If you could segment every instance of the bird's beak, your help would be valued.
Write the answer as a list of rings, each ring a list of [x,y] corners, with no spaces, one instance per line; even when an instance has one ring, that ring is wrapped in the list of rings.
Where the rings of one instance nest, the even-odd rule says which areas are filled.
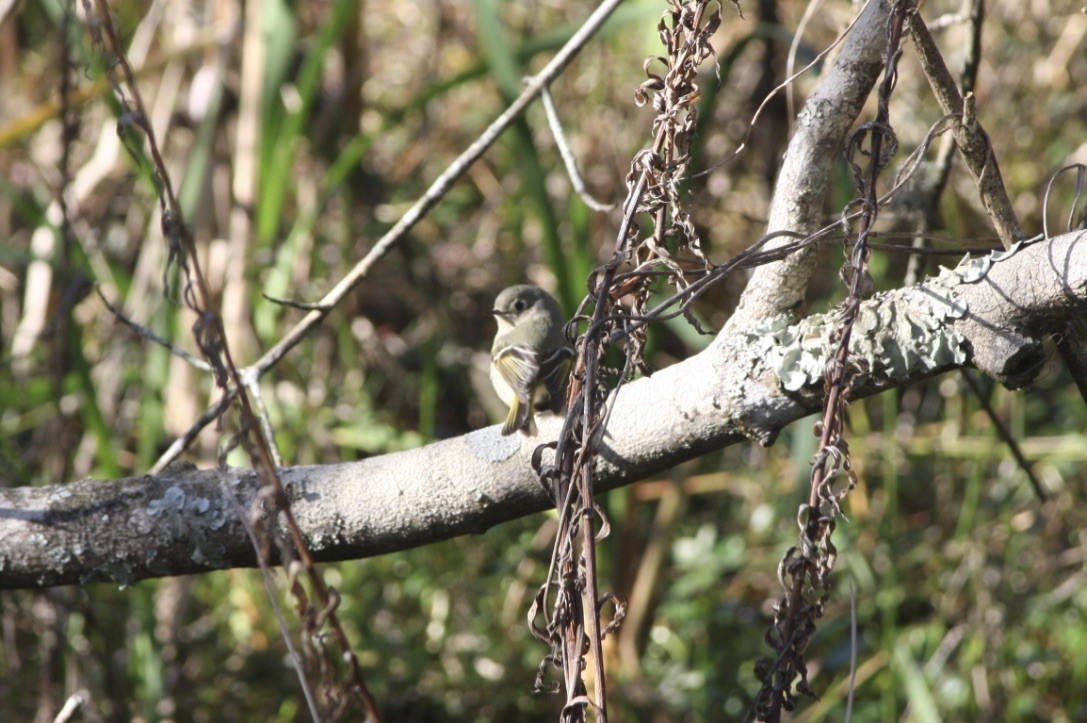
[[[496,319],[498,329],[500,332],[513,327],[513,323],[511,322],[512,312],[504,311],[497,309],[493,309],[491,313]]]

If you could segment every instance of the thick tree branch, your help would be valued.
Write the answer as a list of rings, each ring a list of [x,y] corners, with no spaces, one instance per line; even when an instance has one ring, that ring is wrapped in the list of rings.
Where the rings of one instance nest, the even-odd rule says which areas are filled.
[[[0,490],[0,588],[37,587],[95,581],[129,583],[145,578],[255,565],[254,553],[240,521],[247,514],[259,484],[253,471],[236,469],[224,472],[174,465],[158,476],[106,481],[85,480],[62,486]],[[920,285],[882,293],[863,303],[851,351],[867,371],[858,394],[869,395],[969,363],[1013,386],[1027,383],[1043,358],[1042,338],[1087,309],[1087,231],[1023,247],[1011,255],[971,260]],[[561,420],[544,417],[538,438],[502,437],[495,426],[413,450],[346,464],[284,469],[281,475],[295,515],[317,560],[344,560],[405,549],[468,533],[480,533],[496,524],[548,508],[552,502],[540,487],[529,461],[539,441],[555,438]],[[626,386],[618,396],[602,446],[602,463],[596,478],[601,490],[618,487],[747,437],[769,445],[784,426],[820,408],[829,332],[837,324],[834,311],[790,326],[784,314],[741,329],[727,328],[705,352]]]
[[[823,207],[832,167],[841,156],[844,139],[858,117],[884,65],[883,58],[887,42],[886,29],[888,6],[885,0],[869,0],[835,61],[806,103],[797,120],[795,132],[789,143],[774,191],[767,232],[792,231],[806,236],[825,225]],[[815,249],[814,245],[777,262],[759,267],[752,275],[731,323],[735,326],[743,326],[765,316],[788,312],[798,306],[804,297],[812,271]],[[766,247],[771,248],[789,241],[784,237]]]

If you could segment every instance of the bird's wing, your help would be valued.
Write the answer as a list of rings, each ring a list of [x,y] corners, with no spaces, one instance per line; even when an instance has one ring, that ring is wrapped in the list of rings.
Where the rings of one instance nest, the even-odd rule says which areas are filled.
[[[540,364],[540,374],[546,386],[549,396],[548,405],[553,412],[557,413],[561,411],[565,404],[565,389],[575,351],[569,347],[560,347],[546,356]]]
[[[531,347],[515,345],[504,348],[495,354],[493,358],[495,367],[503,379],[520,399],[530,400],[540,369],[539,355]]]

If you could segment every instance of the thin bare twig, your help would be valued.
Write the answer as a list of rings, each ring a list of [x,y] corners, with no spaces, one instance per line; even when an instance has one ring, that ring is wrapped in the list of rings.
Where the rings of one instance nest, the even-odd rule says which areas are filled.
[[[858,631],[855,584],[853,575],[849,574],[850,608],[850,667],[849,671],[847,701],[844,720],[848,723],[852,720],[853,709],[855,696],[855,689],[858,649]]]
[[[321,719],[318,707],[310,685],[304,673],[304,662],[293,641],[278,600],[278,596],[274,588],[269,567],[262,565],[260,569],[261,578],[287,650],[290,656],[311,716],[316,721]],[[233,491],[224,479],[220,486],[223,496],[229,500],[251,543],[258,559],[262,558],[262,545],[253,527],[249,522]]]
[[[785,72],[787,77],[794,77],[794,68],[799,47],[803,39],[803,35],[808,24],[821,4],[821,0],[809,0],[793,34],[788,51]],[[789,136],[791,136],[795,117],[795,101],[792,83],[790,84],[786,93],[786,104]]]
[[[603,203],[595,199],[588,191],[578,168],[576,160],[566,138],[552,98],[549,89],[545,86],[541,92],[541,99],[547,120],[557,147],[563,160],[572,185],[576,193],[589,208],[599,212],[612,211],[615,207],[614,203]]]
[[[988,394],[981,386],[968,369],[964,368],[961,373],[964,380],[975,396],[988,416],[1001,440],[1007,445],[1017,464],[1026,475],[1038,500],[1043,503],[1048,500],[1048,495],[1043,485],[1034,472],[1033,465],[1027,460],[1014,436],[997,414],[988,398]]]
[[[850,22],[829,45],[820,52],[806,65],[801,69],[790,75],[767,94],[756,109],[738,146],[724,158],[707,168],[691,175],[691,178],[699,178],[728,163],[743,152],[754,128],[759,118],[772,99],[780,92],[792,86],[793,82],[823,61],[847,36],[863,15],[864,11],[873,0],[867,0]]]
[[[104,304],[117,320],[126,325],[140,336],[160,345],[174,355],[180,358],[201,371],[209,372],[213,369],[208,362],[192,354],[159,335],[152,330],[130,319],[107,298],[99,285],[95,285],[95,290]]]
[[[61,709],[53,720],[53,723],[67,723],[76,715],[80,708],[86,704],[90,699],[90,695],[88,691],[84,690],[80,690],[67,698]],[[1,23],[3,18],[0,18]]]
[[[303,311],[318,311],[326,313],[333,308],[319,302],[302,302],[294,300],[281,298],[272,296],[262,291],[261,296],[270,302]]]
[[[256,407],[259,412],[258,417],[261,433],[267,445],[275,468],[283,467],[284,463],[275,438],[275,434],[271,424],[271,418],[265,403],[260,383],[259,377],[246,370],[241,376],[247,389],[253,400]]]

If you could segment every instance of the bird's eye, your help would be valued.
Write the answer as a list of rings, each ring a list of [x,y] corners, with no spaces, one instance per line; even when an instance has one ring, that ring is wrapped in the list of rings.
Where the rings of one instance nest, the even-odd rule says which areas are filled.
[[[526,307],[526,301],[519,299],[514,302],[513,306],[514,310],[519,312],[524,311]]]

